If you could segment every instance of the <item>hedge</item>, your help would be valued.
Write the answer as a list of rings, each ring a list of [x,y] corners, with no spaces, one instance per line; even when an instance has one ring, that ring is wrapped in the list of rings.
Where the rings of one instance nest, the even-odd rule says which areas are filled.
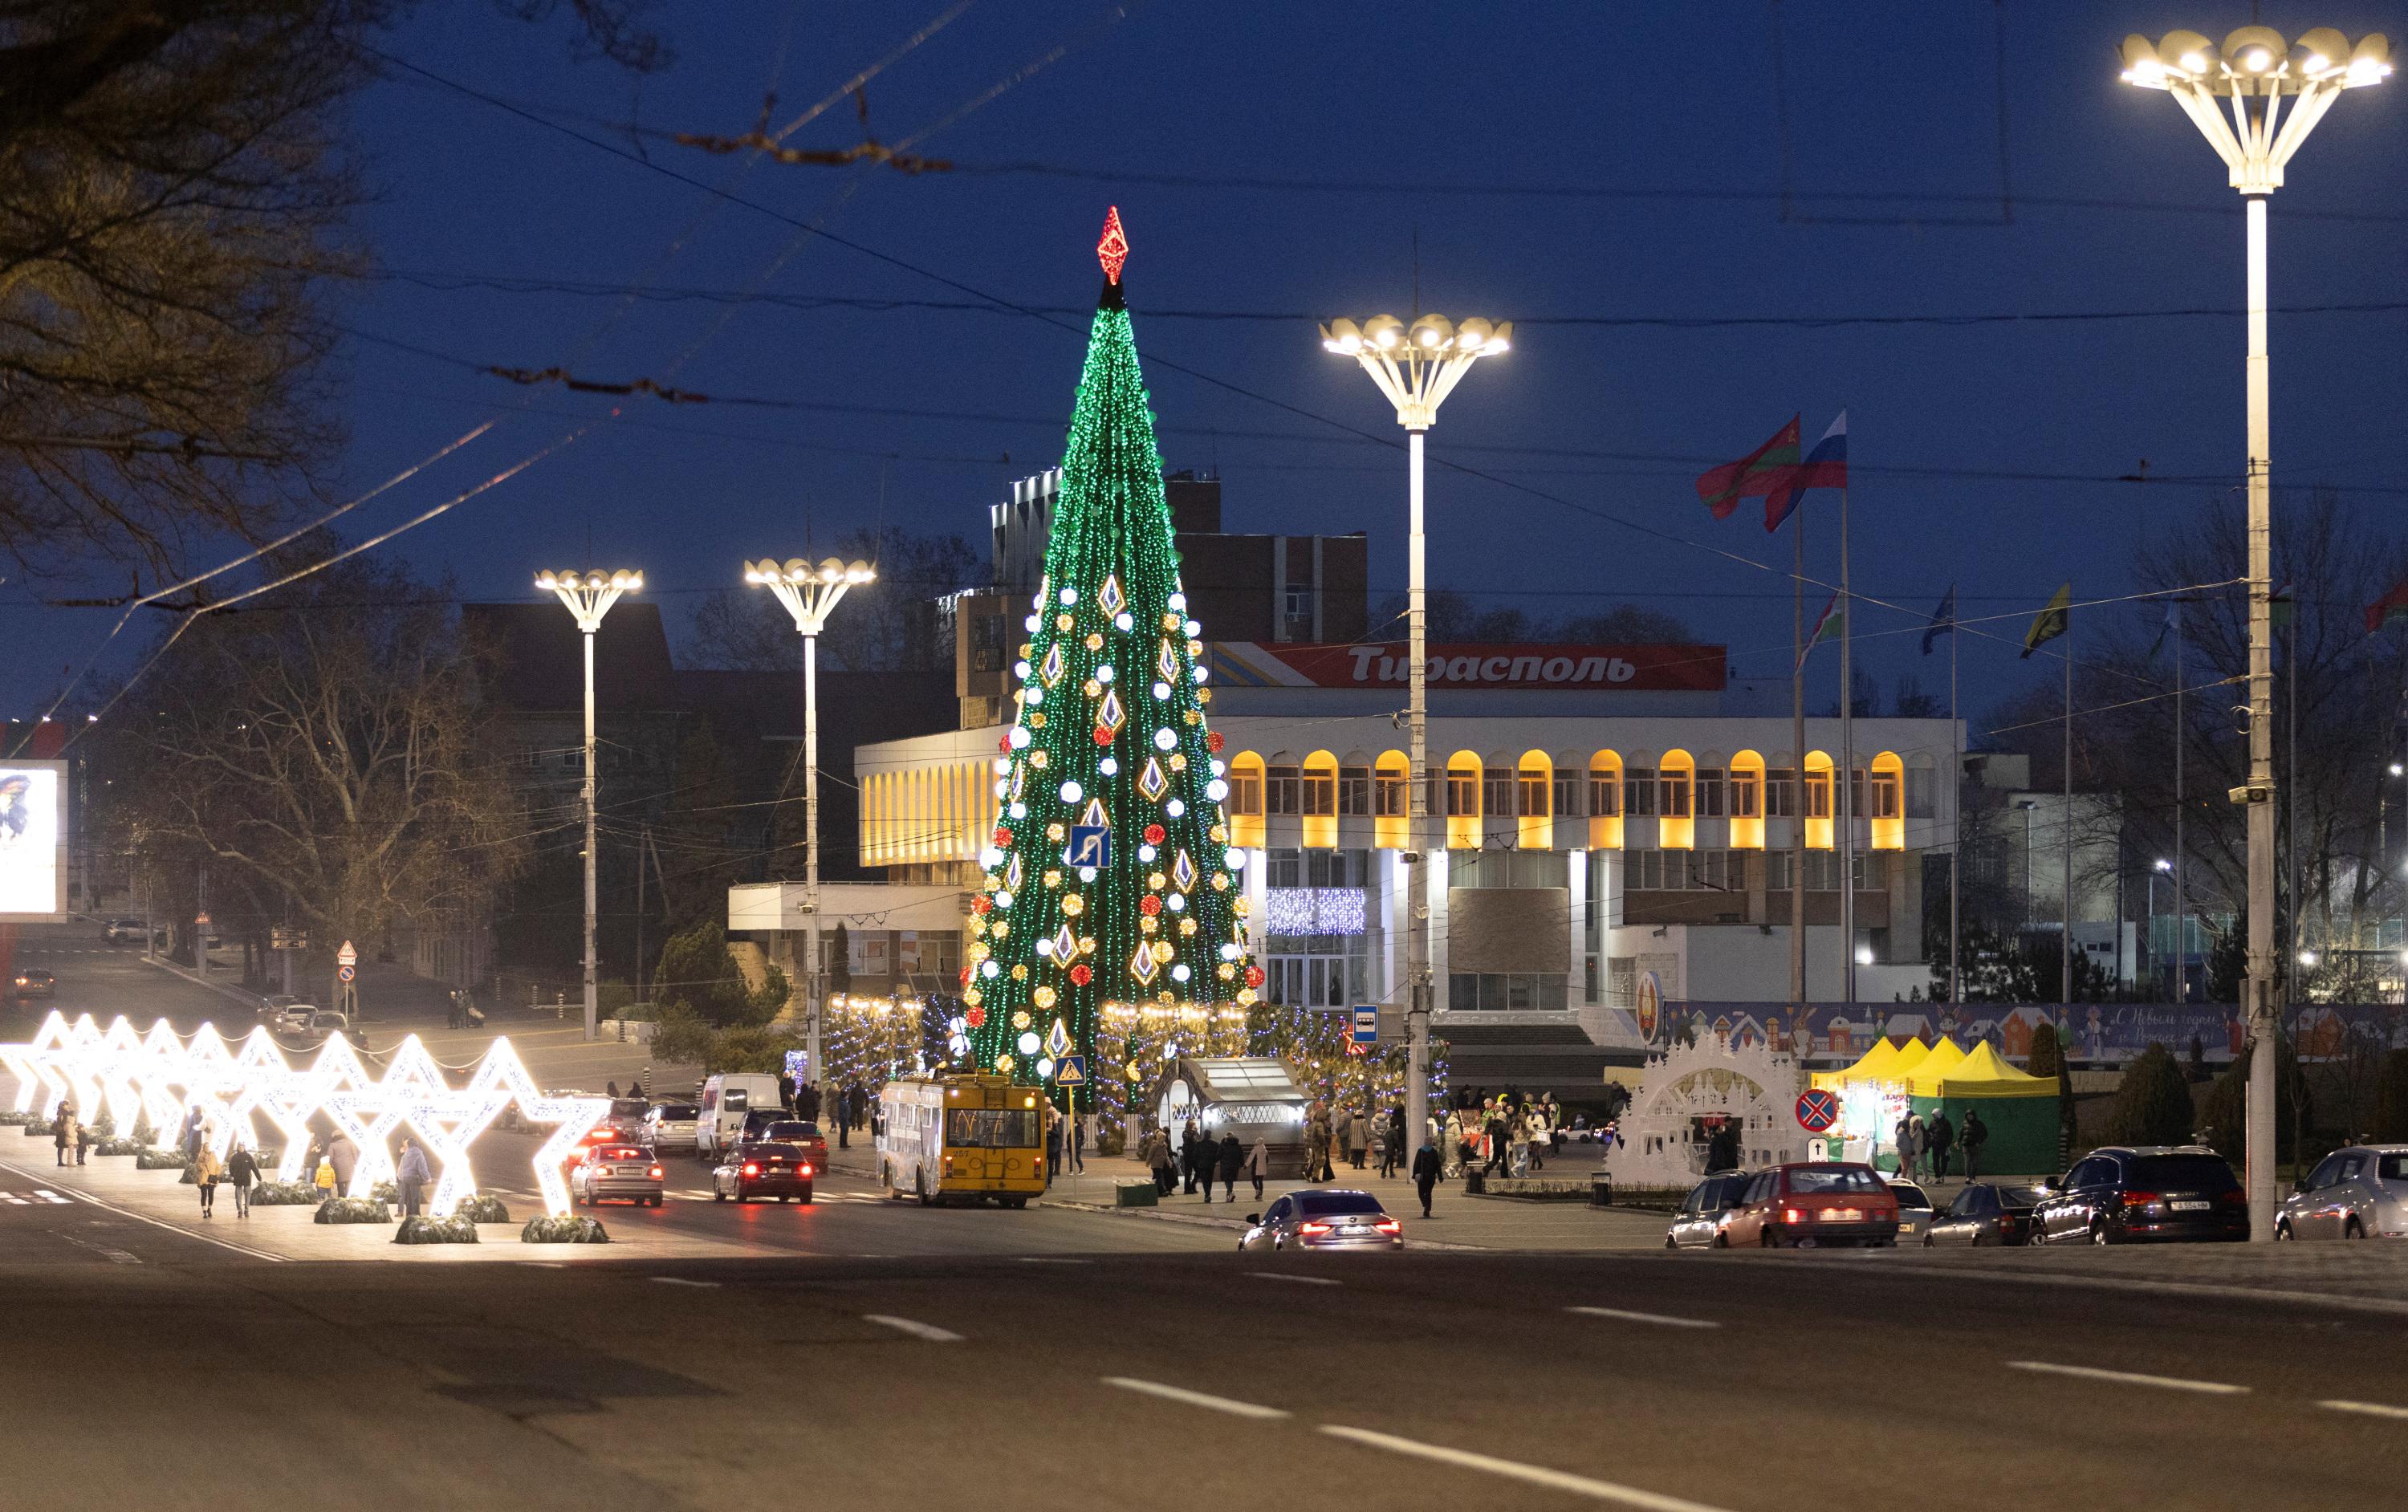
[[[393,1243],[417,1245],[425,1244],[479,1243],[479,1235],[474,1222],[464,1217],[439,1219],[420,1215],[405,1219],[398,1226]]]
[[[251,1201],[253,1205],[315,1205],[323,1200],[322,1195],[313,1184],[300,1181],[289,1182],[266,1181],[253,1187]]]
[[[577,1215],[538,1216],[526,1224],[521,1234],[522,1243],[602,1244],[610,1242],[606,1230],[598,1220]]]
[[[330,1198],[320,1205],[313,1220],[316,1223],[391,1223],[393,1220],[391,1210],[385,1204],[367,1199]]]
[[[502,1198],[489,1193],[477,1193],[464,1200],[457,1208],[454,1216],[474,1223],[507,1223],[512,1220],[509,1212]]]

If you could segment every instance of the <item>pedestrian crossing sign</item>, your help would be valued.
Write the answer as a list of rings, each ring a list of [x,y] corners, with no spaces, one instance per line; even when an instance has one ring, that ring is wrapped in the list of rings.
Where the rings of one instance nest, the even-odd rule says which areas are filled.
[[[1083,1056],[1073,1055],[1064,1057],[1058,1062],[1054,1078],[1057,1085],[1064,1086],[1082,1085],[1086,1082]]]

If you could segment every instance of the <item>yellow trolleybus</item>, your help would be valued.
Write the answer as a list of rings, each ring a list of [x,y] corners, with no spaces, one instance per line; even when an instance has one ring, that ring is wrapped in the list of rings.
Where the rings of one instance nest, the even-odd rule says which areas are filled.
[[[882,1129],[877,1142],[882,1180],[890,1197],[912,1196],[923,1205],[950,1201],[994,1201],[1019,1208],[1045,1189],[1042,1098],[1038,1091],[996,1075],[950,1074],[891,1079],[882,1091]]]

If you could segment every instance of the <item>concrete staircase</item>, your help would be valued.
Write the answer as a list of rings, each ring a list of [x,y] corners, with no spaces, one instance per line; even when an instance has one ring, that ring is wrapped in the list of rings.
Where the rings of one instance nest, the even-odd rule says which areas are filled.
[[[1552,1091],[1559,1103],[1570,1106],[1595,1106],[1606,1100],[1604,1068],[1614,1063],[1639,1063],[1639,1056],[1610,1050],[1590,1041],[1575,1024],[1482,1023],[1468,1014],[1450,1015],[1434,1033],[1448,1043],[1447,1063],[1450,1088],[1460,1092],[1479,1089],[1493,1093],[1511,1087],[1528,1094]]]

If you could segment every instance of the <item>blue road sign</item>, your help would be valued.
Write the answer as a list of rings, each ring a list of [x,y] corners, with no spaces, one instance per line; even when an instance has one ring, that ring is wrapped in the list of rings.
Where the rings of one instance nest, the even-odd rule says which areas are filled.
[[[1799,1096],[1796,1105],[1796,1120],[1808,1134],[1818,1134],[1826,1133],[1838,1122],[1841,1111],[1839,1102],[1832,1092],[1824,1089],[1813,1089]]]
[[[1373,1044],[1379,1041],[1378,1007],[1374,1006],[1355,1006],[1353,1010],[1353,1040],[1359,1044]]]
[[[1085,1084],[1086,1078],[1082,1056],[1074,1055],[1062,1058],[1057,1063],[1054,1079],[1058,1085],[1072,1086]]]
[[[1078,867],[1093,866],[1100,868],[1110,866],[1111,851],[1111,833],[1108,827],[1099,825],[1077,825],[1070,828],[1067,855],[1068,864]]]

